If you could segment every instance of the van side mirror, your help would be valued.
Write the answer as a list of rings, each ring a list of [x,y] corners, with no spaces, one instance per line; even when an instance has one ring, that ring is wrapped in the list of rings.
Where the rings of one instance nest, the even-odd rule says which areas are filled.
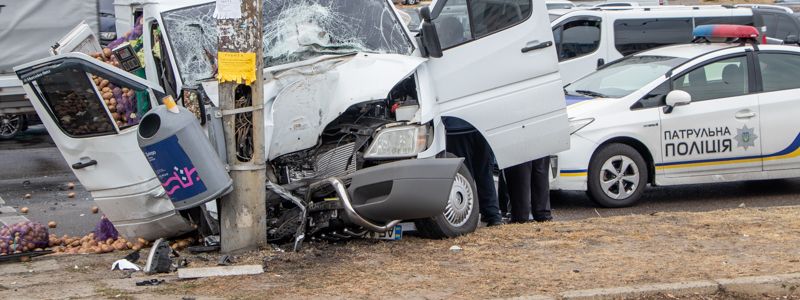
[[[420,15],[422,20],[422,24],[420,30],[420,39],[423,56],[428,57],[439,58],[443,55],[441,46],[435,24],[432,21],[430,7],[426,6],[420,9]]]
[[[667,114],[671,113],[674,107],[691,103],[691,95],[687,92],[680,90],[673,90],[667,94],[665,99],[666,105],[664,108],[664,113]]]
[[[783,44],[796,44],[800,43],[800,40],[797,35],[789,35],[783,40]]]

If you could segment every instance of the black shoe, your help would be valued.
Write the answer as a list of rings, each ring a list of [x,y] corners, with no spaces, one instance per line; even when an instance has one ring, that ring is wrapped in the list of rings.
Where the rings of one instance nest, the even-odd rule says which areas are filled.
[[[487,227],[490,227],[502,225],[505,224],[500,220],[495,220],[493,221],[487,222]]]
[[[541,223],[544,222],[552,222],[553,220],[552,216],[549,216],[545,217],[538,217],[534,218],[534,221],[537,222]]]

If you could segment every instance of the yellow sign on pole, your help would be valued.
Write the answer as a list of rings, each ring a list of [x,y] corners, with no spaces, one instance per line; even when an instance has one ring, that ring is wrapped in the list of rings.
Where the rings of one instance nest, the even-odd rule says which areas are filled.
[[[256,53],[218,52],[218,73],[217,78],[219,82],[233,81],[234,82],[246,84],[250,84],[256,80]]]

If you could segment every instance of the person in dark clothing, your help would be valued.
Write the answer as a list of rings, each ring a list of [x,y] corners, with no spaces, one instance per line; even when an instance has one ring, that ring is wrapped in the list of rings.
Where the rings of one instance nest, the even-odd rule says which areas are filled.
[[[499,207],[501,214],[502,218],[508,218],[510,213],[510,197],[508,191],[505,173],[501,169],[498,175],[498,193]]]
[[[446,143],[447,151],[457,156],[464,158],[464,162],[474,179],[476,184],[478,203],[482,221],[487,223],[487,226],[502,225],[502,219],[498,205],[498,199],[493,177],[493,163],[494,159],[491,149],[481,134],[473,127],[468,123],[458,118],[446,117],[443,120],[447,133]]]
[[[505,169],[505,172],[509,195],[511,200],[511,222],[518,223],[522,223],[530,221],[530,215],[533,215],[533,220],[538,222],[551,221],[552,219],[549,194],[549,172],[550,157],[544,157],[533,161],[524,163]]]

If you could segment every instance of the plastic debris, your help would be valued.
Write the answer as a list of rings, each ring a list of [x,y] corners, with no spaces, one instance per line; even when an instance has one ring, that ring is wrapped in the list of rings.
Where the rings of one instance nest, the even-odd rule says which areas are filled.
[[[125,259],[121,259],[116,261],[112,264],[112,266],[111,270],[129,270],[140,271],[140,268],[135,264]]]
[[[449,248],[449,250],[452,252],[460,252],[464,249],[462,248],[461,247],[457,245],[454,245]]]

